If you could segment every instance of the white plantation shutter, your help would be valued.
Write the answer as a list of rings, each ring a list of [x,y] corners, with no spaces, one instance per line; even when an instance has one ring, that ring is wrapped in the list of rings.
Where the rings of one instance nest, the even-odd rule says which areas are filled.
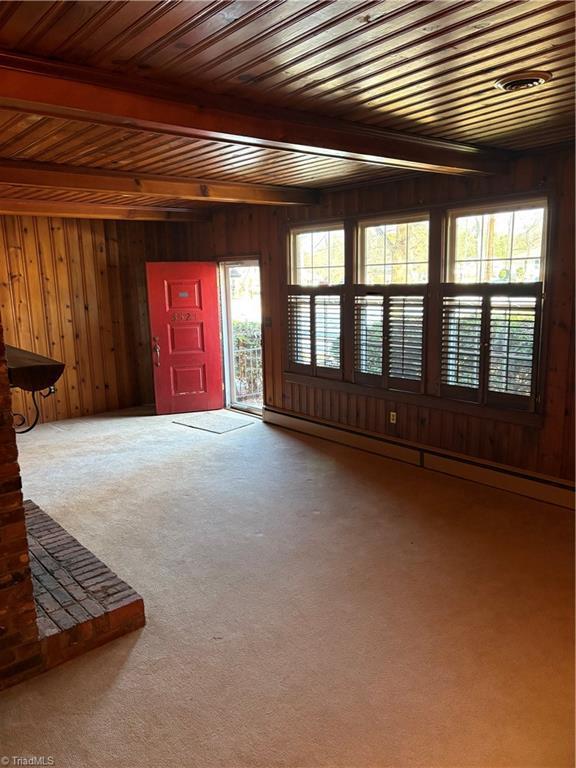
[[[362,374],[381,376],[383,371],[383,333],[384,311],[384,296],[355,296],[355,371]]]
[[[489,296],[452,295],[443,297],[441,373],[444,394],[470,400],[526,410],[533,406],[535,397],[534,364],[537,349],[538,327],[538,298],[534,296]]]
[[[308,366],[312,365],[311,322],[311,297],[307,295],[288,295],[288,353],[289,363],[297,365]]]
[[[481,296],[447,296],[443,297],[442,318],[442,327],[441,378],[444,385],[472,390],[480,390],[481,343],[482,331],[482,311],[483,301]]]
[[[316,295],[314,304],[315,310],[314,314],[315,328],[315,367],[335,369],[339,369],[341,364],[341,298],[337,295]]]
[[[536,297],[510,297],[492,296],[490,303],[490,331],[488,391],[524,397],[531,397],[533,389],[533,369],[536,328]]]
[[[293,293],[287,296],[288,310],[287,320],[288,352],[288,364],[293,370],[314,374],[320,369],[323,376],[333,377],[340,374],[341,364],[341,295],[327,295],[297,294]]]
[[[355,325],[354,329],[355,347],[354,368],[356,381],[398,389],[417,391],[422,389],[424,373],[424,330],[425,298],[423,294],[399,295],[396,291],[388,292],[385,288],[381,294],[355,295]]]
[[[406,296],[393,295],[388,298],[387,357],[388,376],[392,378],[418,381],[422,379],[423,369],[423,338],[424,316],[424,297],[416,295]]]

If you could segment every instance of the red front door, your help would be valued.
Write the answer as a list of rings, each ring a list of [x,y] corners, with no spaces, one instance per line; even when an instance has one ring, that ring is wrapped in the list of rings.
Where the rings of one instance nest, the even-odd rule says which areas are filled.
[[[217,275],[217,264],[204,262],[160,262],[146,264],[156,408],[158,414],[177,413],[223,408],[223,386]]]

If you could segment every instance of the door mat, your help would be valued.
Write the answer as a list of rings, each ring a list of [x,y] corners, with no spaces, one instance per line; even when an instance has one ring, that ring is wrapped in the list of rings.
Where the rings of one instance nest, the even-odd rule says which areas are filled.
[[[225,411],[209,411],[207,412],[200,412],[183,416],[172,422],[176,424],[219,434],[225,433],[252,425],[255,419],[233,415]]]

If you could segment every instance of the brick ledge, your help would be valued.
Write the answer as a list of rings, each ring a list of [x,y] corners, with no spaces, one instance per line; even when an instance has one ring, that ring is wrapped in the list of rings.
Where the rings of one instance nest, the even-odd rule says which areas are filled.
[[[32,501],[28,500],[24,504],[28,543],[39,639],[33,642],[39,646],[35,665],[14,676],[7,684],[11,685],[52,668],[122,635],[145,626],[144,604],[141,596]]]

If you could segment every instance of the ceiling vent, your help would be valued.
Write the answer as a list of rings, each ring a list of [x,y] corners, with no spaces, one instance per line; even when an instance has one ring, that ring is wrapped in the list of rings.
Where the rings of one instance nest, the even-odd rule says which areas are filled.
[[[515,73],[502,77],[495,81],[494,87],[507,92],[513,92],[530,89],[541,85],[549,81],[552,77],[551,73],[543,71],[527,71]]]

